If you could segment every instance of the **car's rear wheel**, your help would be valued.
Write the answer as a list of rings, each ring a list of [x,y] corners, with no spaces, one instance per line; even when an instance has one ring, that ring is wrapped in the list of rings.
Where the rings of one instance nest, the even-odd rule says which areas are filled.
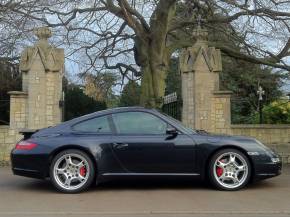
[[[251,166],[247,156],[240,151],[235,149],[224,149],[217,152],[212,158],[209,165],[209,177],[212,184],[217,188],[221,190],[230,190],[228,191],[238,190],[244,187],[249,182],[251,174]]]
[[[94,179],[95,175],[95,170],[94,165],[92,161],[87,154],[81,151],[74,149],[70,149],[61,152],[55,156],[51,163],[50,172],[50,177],[52,182],[56,189],[62,192],[69,193],[77,193],[86,190],[92,183]]]

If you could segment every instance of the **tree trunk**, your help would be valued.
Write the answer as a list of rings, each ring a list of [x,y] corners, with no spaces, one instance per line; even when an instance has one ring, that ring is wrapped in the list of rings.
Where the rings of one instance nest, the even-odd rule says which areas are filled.
[[[167,34],[170,22],[174,16],[176,8],[175,6],[176,0],[160,0],[156,9],[150,19],[150,31],[146,34],[142,36],[138,39],[136,37],[135,43],[138,55],[137,59],[140,64],[142,70],[141,91],[141,105],[152,108],[161,108],[166,85],[165,82],[167,75],[168,67],[170,58],[170,54],[169,50],[166,45],[167,38]]]
[[[150,54],[148,64],[142,68],[141,92],[140,102],[142,106],[150,108],[161,108],[163,102],[163,98],[165,91],[166,84],[165,81],[167,76],[168,64],[168,60],[163,61],[157,60],[161,58],[153,58],[157,55],[154,54]]]

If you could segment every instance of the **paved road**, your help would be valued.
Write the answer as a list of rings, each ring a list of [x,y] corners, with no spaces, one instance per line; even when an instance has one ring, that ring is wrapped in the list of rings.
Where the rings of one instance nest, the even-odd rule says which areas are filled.
[[[9,168],[0,168],[0,216],[19,217],[63,217],[67,216],[76,217],[89,217],[93,216],[102,217],[181,217],[197,216],[204,217],[210,216],[221,217],[239,216],[250,217],[290,216],[290,167],[285,167],[282,175],[272,179],[253,184],[244,190],[236,192],[228,192],[216,191],[209,188],[201,182],[184,180],[180,181],[169,180],[144,182],[137,181],[123,182],[113,182],[94,187],[87,192],[73,195],[63,194],[55,192],[53,188],[48,181],[37,180],[14,176],[11,173]]]

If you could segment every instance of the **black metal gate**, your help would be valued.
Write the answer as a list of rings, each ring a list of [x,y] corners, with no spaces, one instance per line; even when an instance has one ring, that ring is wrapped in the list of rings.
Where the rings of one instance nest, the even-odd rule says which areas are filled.
[[[172,92],[174,93],[169,94],[165,96],[164,95],[163,101],[162,112],[178,120],[181,120],[182,110],[182,99],[178,97],[176,92]]]
[[[0,125],[7,125],[9,124],[9,120],[10,104],[10,100],[4,100],[0,99]]]

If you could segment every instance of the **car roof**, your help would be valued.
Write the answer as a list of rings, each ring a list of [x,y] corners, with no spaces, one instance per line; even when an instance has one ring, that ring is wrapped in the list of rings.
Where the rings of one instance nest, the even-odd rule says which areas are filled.
[[[88,119],[104,115],[111,114],[119,112],[134,111],[146,111],[157,112],[157,110],[153,109],[146,108],[139,106],[133,106],[131,107],[117,107],[104,110],[97,111],[92,113],[75,118],[65,122],[63,122],[63,125],[72,124],[76,122],[77,122]]]
[[[78,117],[62,123],[53,127],[43,129],[32,135],[36,136],[45,135],[51,133],[55,133],[70,131],[72,126],[77,123],[83,121],[97,117],[105,115],[108,115],[120,112],[135,111],[140,111],[152,113],[157,115],[161,117],[162,114],[160,113],[155,109],[146,108],[138,106],[133,106],[131,107],[117,107],[99,111],[82,116]],[[173,124],[171,125],[176,126],[176,123],[175,123],[171,120],[167,118],[168,123]],[[164,115],[162,119],[166,118]],[[180,130],[183,131],[183,130],[176,127]]]
[[[112,113],[120,111],[136,110],[153,110],[151,109],[146,108],[139,106],[133,106],[129,107],[117,107],[104,110],[100,111],[97,112],[103,112],[101,111]]]
[[[137,106],[133,106],[129,107],[117,107],[104,110],[98,111],[93,113],[87,114],[89,115],[96,116],[94,115],[107,114],[119,112],[128,111],[156,111],[155,109],[143,108],[145,107]]]
[[[43,129],[35,134],[36,135],[40,135],[44,133],[57,131],[69,129],[71,126],[79,122],[96,117],[104,115],[113,114],[113,113],[129,111],[151,111],[151,113],[155,113],[158,111],[154,109],[150,109],[138,106],[133,106],[131,107],[120,107],[112,108],[95,112],[82,116],[63,122],[56,126]]]

